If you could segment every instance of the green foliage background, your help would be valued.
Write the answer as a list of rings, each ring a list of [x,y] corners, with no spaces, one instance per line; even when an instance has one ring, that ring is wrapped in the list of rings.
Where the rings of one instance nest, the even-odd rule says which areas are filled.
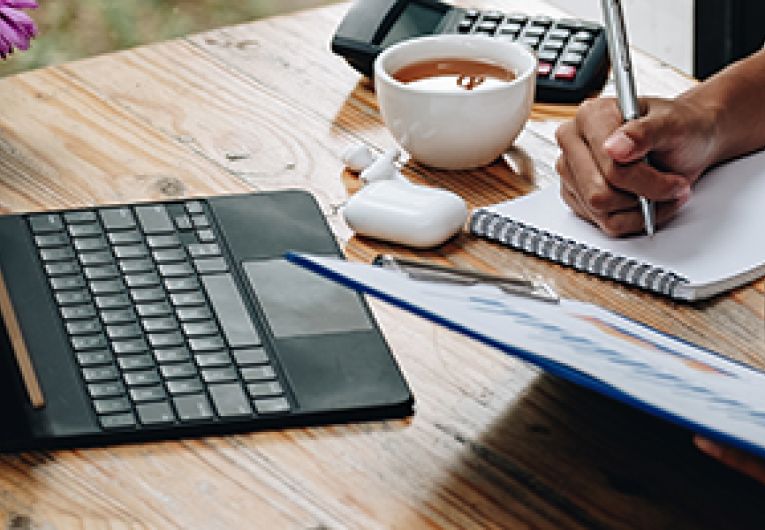
[[[7,61],[0,64],[0,77],[29,69],[175,37],[212,28],[251,20],[274,14],[326,3],[331,0],[38,0],[40,8],[29,12],[40,28],[40,34],[27,52],[15,52]]]

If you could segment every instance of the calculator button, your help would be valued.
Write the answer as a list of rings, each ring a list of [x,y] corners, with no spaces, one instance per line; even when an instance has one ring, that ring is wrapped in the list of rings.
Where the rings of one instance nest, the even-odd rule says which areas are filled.
[[[148,250],[146,246],[142,244],[137,244],[133,245],[124,245],[114,246],[113,248],[115,256],[119,259],[123,259],[142,258],[148,256]]]
[[[206,302],[204,295],[198,291],[193,291],[189,292],[179,292],[170,294],[171,301],[174,306],[191,306],[204,305]]]
[[[264,364],[268,363],[268,358],[263,348],[248,348],[246,349],[235,350],[232,352],[236,361],[237,365],[241,366],[259,364]]]
[[[248,392],[252,398],[255,398],[281,395],[284,393],[280,384],[276,381],[266,381],[268,382],[251,383],[247,385]]]
[[[220,367],[228,367],[231,363],[231,356],[225,351],[219,351],[219,352],[199,354],[195,356],[195,360],[198,365],[203,368]]]
[[[194,265],[199,274],[206,274],[227,272],[228,268],[225,259],[219,257],[215,258],[194,259]]]
[[[143,386],[154,385],[160,382],[160,377],[155,369],[142,371],[128,372],[123,373],[125,382],[129,386]]]
[[[169,364],[161,366],[160,370],[164,378],[169,379],[177,379],[193,377],[197,375],[197,371],[196,366],[192,363],[182,363],[178,364]]]
[[[137,312],[141,317],[162,316],[171,314],[172,310],[169,304],[165,301],[158,302],[139,304],[136,307]]]
[[[113,357],[109,350],[104,349],[102,350],[80,352],[76,354],[78,364],[84,367],[105,364],[111,364]]]
[[[171,333],[154,333],[148,334],[148,340],[152,347],[153,348],[159,348],[176,346],[180,346],[184,344],[184,339],[180,332],[175,332]]]
[[[203,394],[188,395],[173,397],[173,402],[181,420],[186,421],[191,421],[209,419],[213,417],[213,412],[207,397]]]
[[[188,276],[193,275],[194,271],[188,263],[184,262],[183,263],[171,264],[162,264],[158,265],[159,274],[163,277],[169,277]]]
[[[174,232],[174,226],[164,205],[151,205],[149,206],[136,206],[135,211],[142,229],[145,234],[153,234]]]
[[[199,322],[194,322],[184,323],[182,327],[184,334],[190,337],[216,335],[218,332],[218,325],[213,321],[203,321]]]
[[[506,16],[506,21],[509,22],[521,24],[525,24],[528,19],[527,15],[520,13],[512,13]]]
[[[82,371],[83,376],[86,382],[92,383],[117,380],[119,377],[119,373],[115,367],[111,365],[104,365],[106,366],[99,367],[83,368]]]
[[[123,384],[118,381],[112,381],[114,382],[90,384],[88,386],[88,391],[91,397],[95,399],[101,398],[114,397],[124,394],[125,390]]]
[[[90,304],[85,305],[69,306],[61,308],[62,317],[67,320],[90,318],[96,316],[95,308]]]
[[[174,422],[175,416],[168,402],[164,401],[159,402],[145,403],[137,406],[136,409],[140,422],[145,425],[165,424]]]
[[[39,214],[28,217],[33,234],[41,234],[43,233],[60,231],[64,229],[62,218],[57,214]]]
[[[188,251],[192,258],[209,257],[220,256],[221,252],[220,248],[217,244],[213,243],[194,243],[187,246]]]
[[[176,225],[179,230],[188,230],[192,229],[192,224],[191,219],[188,215],[184,214],[175,217],[174,220]]]
[[[554,63],[558,56],[557,52],[549,50],[543,50],[539,52],[538,57],[540,64],[545,62],[548,63]]]
[[[45,270],[48,276],[53,276],[69,274],[78,273],[80,269],[78,263],[75,261],[65,261],[63,262],[57,262],[49,263],[45,264]]]
[[[79,289],[85,287],[85,279],[80,275],[70,275],[68,276],[62,276],[52,277],[50,280],[51,285],[54,290],[66,290]]]
[[[130,403],[125,397],[119,397],[121,398],[104,399],[94,400],[93,402],[97,414],[111,414],[119,412],[130,411]]]
[[[40,252],[41,259],[44,261],[61,261],[70,260],[74,257],[74,253],[68,246],[63,248],[49,248],[41,249]]]
[[[170,235],[156,235],[148,236],[146,240],[149,247],[153,249],[156,248],[172,248],[180,246],[180,240],[176,234],[172,234]]]
[[[546,50],[550,50],[558,52],[564,47],[564,42],[560,40],[555,40],[554,39],[545,41],[542,45],[542,49]]]
[[[499,21],[503,19],[504,18],[504,14],[498,11],[497,11],[491,10],[493,11],[488,11],[483,14],[482,19],[482,20],[491,21]]]
[[[146,272],[152,271],[154,268],[153,263],[148,259],[136,259],[120,260],[119,263],[120,270],[125,274],[131,273]]]
[[[88,223],[92,223],[96,221],[96,216],[94,212],[85,211],[87,212],[70,212],[64,213],[64,219],[67,224]]]
[[[214,232],[210,229],[202,229],[197,231],[197,236],[201,243],[211,243],[215,242],[215,237]]]
[[[587,31],[578,31],[572,36],[572,40],[575,41],[588,43],[588,44],[593,42],[594,38],[593,34]]]
[[[132,230],[128,231],[107,233],[107,237],[112,245],[121,245],[139,243],[142,241],[142,237],[137,230]]]
[[[211,318],[211,313],[208,308],[204,307],[188,307],[184,308],[177,308],[177,314],[178,318],[183,322],[193,321],[200,320],[205,320]]]
[[[566,40],[570,35],[570,30],[560,28],[556,28],[549,31],[547,35],[548,39]]]
[[[77,320],[66,323],[66,329],[68,334],[73,335],[83,335],[101,332],[101,325],[99,319],[91,319],[87,320]]]
[[[89,286],[92,292],[97,295],[116,294],[124,291],[124,284],[120,278],[110,280],[104,280],[90,281]]]
[[[548,27],[552,25],[553,21],[550,17],[544,16],[536,16],[531,19],[529,23],[534,26]]]
[[[201,381],[197,378],[193,378],[191,379],[183,379],[167,381],[167,386],[169,393],[173,395],[198,393],[202,391],[203,387]]]
[[[472,27],[473,25],[473,21],[471,20],[462,20],[458,25],[457,29],[461,33],[468,33]]]
[[[555,71],[553,75],[554,79],[568,80],[566,81],[573,80],[576,76],[577,70],[574,66],[568,65],[560,65]]]
[[[202,214],[192,215],[191,218],[193,224],[195,228],[206,228],[210,227],[210,223],[208,218]]]
[[[537,37],[522,36],[518,41],[518,42],[531,48],[534,49],[539,45],[540,39]]]
[[[113,340],[124,339],[139,338],[143,335],[142,329],[138,324],[134,323],[129,324],[109,325],[106,328],[107,336]]]
[[[126,294],[122,293],[121,294],[102,296],[98,296],[95,298],[96,306],[100,309],[108,309],[125,308],[131,306],[131,300]]]
[[[164,291],[160,288],[134,288],[130,290],[130,294],[137,303],[146,302],[157,302],[165,300]]]
[[[170,292],[185,291],[196,290],[201,286],[195,277],[183,277],[181,278],[166,278],[164,281],[165,288]]]
[[[96,334],[98,335],[80,336],[71,337],[71,342],[73,347],[76,351],[97,349],[101,349],[107,347],[106,337],[102,334]]]
[[[87,252],[92,251],[103,250],[107,248],[106,240],[102,237],[94,237],[90,238],[73,238],[73,245],[76,251],[81,252]]]
[[[125,309],[119,309],[105,310],[100,313],[101,318],[105,324],[115,324],[126,323],[134,321],[136,317],[134,312],[130,307]]]
[[[112,208],[101,210],[99,213],[104,227],[108,230],[124,230],[133,228],[136,226],[134,217],[129,208]]]
[[[203,338],[197,338],[189,339],[189,344],[190,348],[194,351],[214,351],[219,350],[225,347],[223,340],[219,337],[205,337]]]
[[[75,305],[90,302],[90,296],[88,292],[83,290],[78,291],[68,291],[58,292],[54,295],[56,300],[59,305]]]
[[[91,224],[76,224],[68,226],[68,231],[71,237],[92,237],[102,235],[102,231],[100,225],[93,223]]]
[[[153,349],[153,353],[155,358],[159,363],[178,362],[190,360],[190,352],[184,347],[176,347],[172,348]]]
[[[565,53],[561,58],[561,63],[568,65],[579,66],[583,61],[583,55],[576,53]]]
[[[125,280],[129,288],[140,287],[150,287],[155,286],[159,284],[159,278],[156,273],[152,272],[148,273],[129,274],[125,276]]]
[[[126,428],[135,426],[135,418],[132,412],[127,412],[125,413],[99,416],[99,420],[103,429],[111,429]]]
[[[178,329],[178,324],[174,317],[156,317],[152,318],[144,318],[141,322],[145,330],[149,333],[167,331],[172,331]]]
[[[97,265],[108,264],[112,262],[112,257],[111,252],[107,251],[99,251],[97,252],[92,252],[80,254],[79,257],[80,262],[85,266],[92,265]]]
[[[582,21],[574,19],[560,19],[556,21],[555,28],[561,28],[574,31],[583,29]]]
[[[35,243],[39,248],[52,247],[57,247],[66,246],[68,243],[68,238],[62,233],[52,233],[48,234],[38,235],[34,237]]]
[[[152,356],[147,354],[142,355],[133,355],[121,357],[118,360],[118,364],[122,370],[142,370],[154,367],[154,360]]]
[[[253,401],[258,414],[272,414],[288,412],[290,408],[288,401],[284,397],[261,399]]]
[[[161,263],[182,262],[186,260],[186,254],[182,249],[178,248],[171,249],[154,250],[152,253],[153,258],[157,263]]]
[[[258,366],[254,367],[241,368],[241,375],[245,381],[251,381],[270,380],[276,378],[276,374],[271,366]]]
[[[116,266],[112,264],[107,265],[85,267],[84,270],[85,277],[89,280],[97,280],[115,278],[119,276],[119,272]]]
[[[538,65],[538,69],[537,70],[538,76],[543,77],[547,77],[551,73],[553,66],[552,64],[539,61]]]
[[[130,389],[130,396],[132,400],[137,402],[156,401],[166,399],[166,394],[162,386],[156,385],[157,386],[139,387]]]
[[[469,19],[476,19],[479,17],[480,13],[478,10],[470,8],[472,9],[470,9],[465,10],[464,18]]]
[[[497,27],[497,23],[493,21],[482,21],[476,26],[475,31],[476,33],[480,33],[493,34]]]
[[[203,205],[201,201],[190,201],[186,203],[186,209],[189,214],[200,214],[204,213]]]
[[[588,51],[589,47],[586,43],[577,41],[571,41],[567,47],[567,52],[572,52],[584,54]]]
[[[500,34],[515,34],[519,33],[522,27],[520,24],[514,23],[506,23],[499,26],[497,33]]]
[[[215,408],[219,416],[224,417],[251,415],[252,411],[250,404],[241,387],[238,383],[229,383],[225,384],[209,385],[209,391]]]
[[[233,367],[227,367],[225,368],[216,368],[204,369],[201,371],[202,379],[207,383],[217,383],[237,380],[237,374]]]
[[[141,338],[142,339],[135,339],[118,341],[112,342],[112,347],[115,353],[119,354],[132,354],[144,352],[148,350],[148,346],[145,340]]]
[[[540,37],[546,33],[544,27],[534,26],[529,27],[523,32],[522,37]]]

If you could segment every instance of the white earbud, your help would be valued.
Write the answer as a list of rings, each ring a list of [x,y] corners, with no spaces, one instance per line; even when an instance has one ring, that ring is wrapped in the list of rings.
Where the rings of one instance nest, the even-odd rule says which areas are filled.
[[[401,154],[399,149],[394,147],[386,150],[381,156],[359,174],[359,178],[367,184],[373,182],[383,180],[401,179],[405,178],[399,172],[396,164]]]
[[[351,171],[360,172],[372,165],[375,161],[375,156],[367,146],[363,144],[350,144],[344,151],[342,155],[342,161]]]

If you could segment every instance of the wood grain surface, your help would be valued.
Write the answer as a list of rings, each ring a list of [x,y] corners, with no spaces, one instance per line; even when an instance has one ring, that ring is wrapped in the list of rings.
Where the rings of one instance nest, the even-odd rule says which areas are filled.
[[[697,453],[686,431],[541,373],[525,364],[390,307],[373,302],[373,309],[416,397],[416,414],[410,419],[71,451],[39,452],[0,456],[0,522],[13,529],[461,528],[765,528],[762,487]],[[0,209],[5,212],[295,187],[313,191],[350,259],[367,261],[382,251],[493,271],[516,270],[547,276],[563,295],[594,302],[756,366],[765,367],[764,281],[697,305],[683,305],[462,235],[437,250],[415,253],[397,246],[355,238],[336,209],[359,185],[343,168],[339,155],[350,141],[363,141],[379,152],[394,142],[381,123],[371,85],[328,50],[329,39],[348,5],[340,4],[31,72],[0,80]],[[452,189],[478,207],[556,183],[554,129],[576,111],[573,106],[537,105],[507,164],[499,163],[478,171],[440,172],[409,163],[404,172],[416,181]],[[634,56],[641,93],[673,96],[690,86],[692,81],[640,52]],[[474,6],[563,15],[541,1],[471,2]]]

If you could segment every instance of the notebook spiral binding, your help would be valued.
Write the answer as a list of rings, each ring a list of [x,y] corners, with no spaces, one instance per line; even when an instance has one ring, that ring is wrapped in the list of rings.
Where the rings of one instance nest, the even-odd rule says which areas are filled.
[[[471,233],[506,245],[577,269],[660,293],[675,298],[683,298],[678,291],[684,284],[690,283],[688,279],[655,266],[612,254],[608,252],[566,239],[501,216],[489,211],[479,209],[473,213],[470,223]]]

